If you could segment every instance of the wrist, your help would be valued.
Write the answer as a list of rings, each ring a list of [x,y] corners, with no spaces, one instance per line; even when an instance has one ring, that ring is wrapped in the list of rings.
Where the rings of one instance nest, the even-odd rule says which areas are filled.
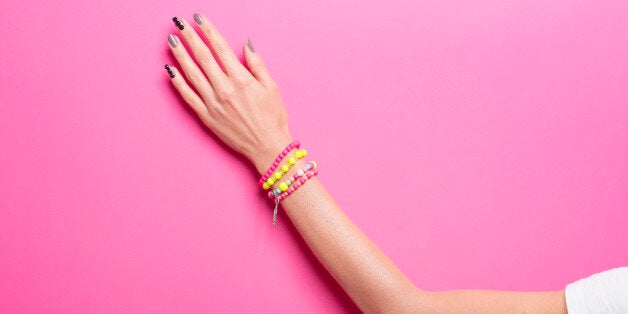
[[[252,154],[249,159],[252,163],[260,175],[264,174],[269,168],[278,156],[288,144],[290,144],[293,140],[291,136],[288,136],[283,139],[270,142],[264,147],[259,149]]]

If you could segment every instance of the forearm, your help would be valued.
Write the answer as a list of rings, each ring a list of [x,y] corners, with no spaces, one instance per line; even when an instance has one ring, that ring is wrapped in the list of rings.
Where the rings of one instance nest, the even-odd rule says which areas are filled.
[[[563,290],[544,292],[523,292],[480,290],[456,290],[436,292],[425,291],[415,287],[409,280],[384,254],[350,219],[341,209],[327,191],[319,179],[312,177],[307,183],[280,203],[285,212],[316,256],[363,312],[462,313],[566,313]],[[257,159],[256,167],[261,174],[274,157],[267,155]],[[307,160],[299,160],[293,169],[300,169]]]
[[[312,177],[302,187],[280,202],[281,206],[315,255],[338,282],[363,312],[389,312],[397,309],[401,310],[411,308],[417,309],[421,300],[417,297],[419,292],[409,280],[363,232],[357,227],[335,202],[318,178]],[[300,159],[293,169],[300,169],[307,161]],[[265,166],[259,165],[258,171],[263,173]],[[269,163],[259,162],[265,165]]]

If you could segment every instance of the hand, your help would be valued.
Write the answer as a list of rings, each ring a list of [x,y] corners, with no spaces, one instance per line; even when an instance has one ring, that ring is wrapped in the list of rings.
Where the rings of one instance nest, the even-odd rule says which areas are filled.
[[[225,71],[223,71],[211,52],[191,25],[183,18],[172,18],[175,24],[194,55],[196,63],[182,44],[178,36],[168,35],[169,45],[183,73],[194,88],[194,91],[175,67],[166,65],[172,82],[185,101],[197,114],[207,127],[229,146],[249,159],[261,174],[265,172],[275,158],[292,139],[288,126],[288,118],[276,83],[271,77],[261,57],[255,51],[249,39],[243,48],[248,71],[240,62],[223,37],[207,18],[199,14],[194,14],[194,20],[208,41]]]

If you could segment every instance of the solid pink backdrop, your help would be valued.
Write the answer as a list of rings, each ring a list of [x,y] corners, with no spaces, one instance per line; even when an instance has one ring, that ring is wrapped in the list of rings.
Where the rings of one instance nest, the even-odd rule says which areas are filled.
[[[0,80],[0,313],[178,313],[201,312],[338,313],[357,309],[312,254],[282,212],[277,227],[271,225],[271,203],[259,193],[253,168],[204,129],[172,88],[162,65],[175,62],[167,46],[166,35],[177,32],[170,18],[180,16],[192,21],[193,12],[202,12],[215,23],[241,58],[243,41],[249,36],[280,87],[294,134],[320,165],[320,179],[347,213],[419,287],[432,290],[471,288],[526,290],[562,289],[566,284],[593,273],[628,264],[628,129],[628,1],[301,1],[35,1],[3,3]]]

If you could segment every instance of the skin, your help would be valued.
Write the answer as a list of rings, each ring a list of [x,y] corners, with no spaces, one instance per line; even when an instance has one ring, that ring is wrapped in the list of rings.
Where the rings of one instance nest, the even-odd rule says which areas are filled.
[[[316,256],[362,311],[370,313],[566,313],[564,290],[537,292],[522,292],[479,290],[426,291],[415,286],[394,264],[351,220],[341,209],[317,177],[313,178],[279,204]],[[243,45],[246,67],[240,62],[223,37],[208,19],[202,15],[203,23],[197,25],[211,47],[205,44],[195,29],[185,19],[180,18],[185,27],[176,38],[179,44],[175,47],[169,46],[181,69],[171,67],[175,74],[171,81],[187,104],[194,110],[204,124],[229,146],[246,157],[254,166],[260,174],[264,173],[284,147],[293,140],[288,127],[288,118],[277,85],[270,75],[260,55]],[[287,175],[303,167],[306,161],[300,158]],[[182,39],[188,44],[190,52],[182,45]],[[218,60],[211,54],[213,50]]]

